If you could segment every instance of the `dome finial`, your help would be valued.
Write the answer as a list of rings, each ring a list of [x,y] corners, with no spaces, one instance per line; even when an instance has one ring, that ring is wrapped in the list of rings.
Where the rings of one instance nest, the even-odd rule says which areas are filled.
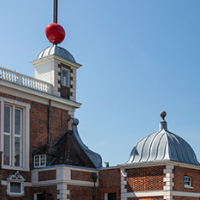
[[[160,115],[163,121],[165,121],[165,118],[167,114],[165,111],[162,111],[161,110]]]

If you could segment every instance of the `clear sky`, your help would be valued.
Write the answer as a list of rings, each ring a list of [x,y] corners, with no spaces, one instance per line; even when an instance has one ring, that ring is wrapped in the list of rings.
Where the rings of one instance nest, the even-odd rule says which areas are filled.
[[[103,161],[109,161],[111,166],[126,162],[132,149],[138,141],[147,135],[158,130],[161,119],[159,115],[161,110],[165,110],[167,114],[168,129],[185,139],[193,148],[200,162],[200,111],[200,0],[194,0],[101,0],[59,0],[58,23],[62,25],[65,29],[67,36],[61,46],[70,51],[78,63],[84,65],[78,70],[77,101],[83,105],[77,110],[75,116],[80,120],[79,133],[84,143],[102,156]],[[44,32],[45,27],[52,21],[53,0],[0,0],[0,66],[31,76],[35,75],[33,67],[29,62],[36,59],[38,54],[45,48],[51,45],[46,38]]]

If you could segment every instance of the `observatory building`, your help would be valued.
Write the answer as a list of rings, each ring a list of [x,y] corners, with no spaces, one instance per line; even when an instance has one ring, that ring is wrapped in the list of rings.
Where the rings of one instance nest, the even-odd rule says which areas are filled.
[[[59,46],[65,36],[65,30],[55,21],[45,28],[46,35],[52,45],[41,51],[36,59],[30,63],[34,66],[34,78],[0,67],[0,200],[122,200],[200,200],[200,165],[192,148],[183,138],[169,131],[165,120],[166,112],[162,111],[159,131],[153,133],[140,140],[132,149],[128,161],[113,167],[102,167],[102,157],[85,146],[78,131],[79,120],[74,117],[74,111],[82,105],[76,99],[76,89],[77,71],[81,66],[69,51]]]

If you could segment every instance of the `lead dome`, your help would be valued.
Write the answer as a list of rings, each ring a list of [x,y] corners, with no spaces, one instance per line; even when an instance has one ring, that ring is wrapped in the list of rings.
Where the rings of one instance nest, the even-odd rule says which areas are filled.
[[[47,56],[52,55],[56,55],[63,58],[73,62],[76,63],[76,62],[73,56],[70,52],[63,48],[58,46],[59,45],[54,44],[53,46],[50,46],[41,51],[38,56],[37,59],[40,59]]]
[[[162,110],[160,114],[163,119],[160,123],[160,130],[145,137],[135,145],[131,152],[130,157],[126,164],[147,163],[152,162],[173,161],[190,164],[196,165],[200,165],[197,159],[194,151],[191,147],[184,139],[177,135],[167,130],[167,123],[164,119],[166,112]]]

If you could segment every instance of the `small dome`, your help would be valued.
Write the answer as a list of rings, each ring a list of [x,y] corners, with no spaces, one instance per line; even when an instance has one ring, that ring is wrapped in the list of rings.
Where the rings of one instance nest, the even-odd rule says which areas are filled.
[[[40,52],[40,53],[37,58],[38,59],[40,59],[47,56],[52,55],[56,55],[68,60],[73,62],[76,63],[75,59],[74,58],[71,53],[67,51],[67,50],[63,48],[58,46],[55,43],[55,45],[48,47]]]
[[[160,123],[160,130],[147,136],[137,143],[135,147],[133,149],[130,155],[130,157],[126,164],[143,163],[151,162],[170,161],[174,161],[191,164],[198,165],[199,165],[199,163],[196,157],[195,153],[189,144],[183,139],[177,135],[168,131],[167,128],[167,122],[163,119]]]

